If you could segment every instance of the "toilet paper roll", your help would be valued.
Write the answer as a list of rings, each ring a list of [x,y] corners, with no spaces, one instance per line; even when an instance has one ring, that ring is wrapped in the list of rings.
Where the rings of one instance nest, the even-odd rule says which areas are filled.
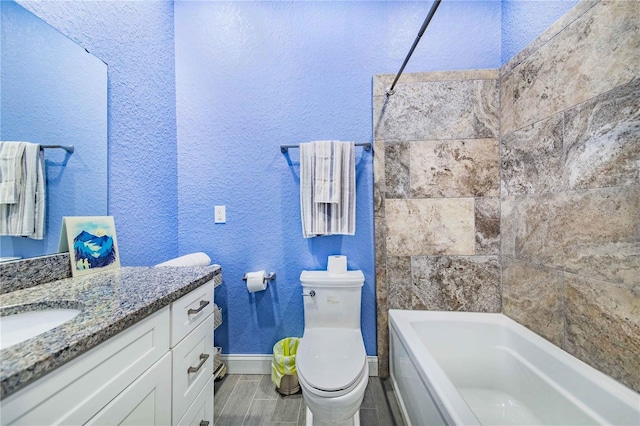
[[[267,281],[264,279],[266,275],[264,270],[260,270],[262,271],[248,272],[246,275],[246,280],[247,290],[252,293],[265,290],[267,286]]]
[[[328,256],[328,261],[327,272],[334,274],[341,274],[347,272],[347,257],[340,255]]]

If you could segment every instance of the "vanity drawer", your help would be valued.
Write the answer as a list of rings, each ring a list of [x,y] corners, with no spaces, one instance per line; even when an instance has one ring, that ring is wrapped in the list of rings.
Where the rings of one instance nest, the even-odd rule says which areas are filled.
[[[182,417],[213,375],[213,366],[214,354],[213,337],[214,329],[213,314],[202,320],[202,323],[172,350],[173,374],[173,388],[172,392],[173,406],[172,420],[175,424]]]
[[[199,325],[206,318],[213,312],[214,281],[212,280],[172,303],[171,312],[171,347],[175,347],[182,339]]]
[[[178,426],[214,426],[214,379],[212,375],[204,388],[200,393],[179,422],[178,421]]]

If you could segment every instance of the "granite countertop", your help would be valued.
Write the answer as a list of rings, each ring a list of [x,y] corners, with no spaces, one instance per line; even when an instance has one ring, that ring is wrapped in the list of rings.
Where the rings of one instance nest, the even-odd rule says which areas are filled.
[[[124,267],[118,270],[105,271],[82,277],[63,279],[0,295],[0,316],[47,307],[52,308],[75,308],[82,311],[75,318],[55,328],[30,339],[0,351],[0,400],[6,397],[150,315],[198,287],[215,278],[221,279],[221,268],[217,265],[203,267]]]

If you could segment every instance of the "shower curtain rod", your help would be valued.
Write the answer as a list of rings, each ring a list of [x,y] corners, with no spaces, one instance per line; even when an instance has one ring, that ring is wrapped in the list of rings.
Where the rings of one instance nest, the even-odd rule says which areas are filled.
[[[395,93],[393,90],[397,82],[420,40],[431,20],[442,0],[435,0],[420,30],[413,44],[397,74],[391,86],[386,90],[386,94],[387,98]]]

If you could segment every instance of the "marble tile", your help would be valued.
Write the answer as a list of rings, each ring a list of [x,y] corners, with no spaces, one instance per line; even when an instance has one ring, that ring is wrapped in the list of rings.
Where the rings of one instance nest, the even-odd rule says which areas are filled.
[[[410,175],[409,171],[410,163],[410,144],[406,142],[385,143],[385,188],[386,186],[385,198],[407,198],[410,192]]]
[[[561,348],[564,342],[564,322],[563,297],[564,293],[562,272],[507,257],[502,257],[502,303],[503,313]]]
[[[540,49],[543,45],[547,43],[556,36],[568,26],[595,5],[602,0],[580,0],[576,5],[556,21],[541,34],[502,66],[499,71],[501,76],[507,73],[533,53]]]
[[[559,113],[502,137],[501,146],[501,192],[503,196],[519,194],[528,194],[550,192],[562,189],[563,163],[563,114]]]
[[[378,357],[378,369],[379,377],[382,378],[388,378],[390,375],[389,364],[388,345],[388,341],[387,344],[387,351],[383,354],[379,354]]]
[[[506,232],[506,238],[514,238],[513,256],[529,262],[558,268],[562,265],[564,253],[564,219],[567,215],[566,206],[568,199],[568,195],[564,193],[552,194],[544,194],[521,197],[517,197],[514,205],[501,205],[506,208],[502,216],[502,226],[501,231]],[[507,252],[502,255],[509,255]]]
[[[374,217],[384,217],[384,200],[386,192],[385,160],[385,142],[375,141],[374,144]]]
[[[499,196],[499,145],[497,139],[468,139],[459,140],[414,141],[410,143],[410,174],[411,198],[450,197],[470,197]]]
[[[501,133],[500,126],[500,95],[499,80],[473,80],[474,100],[472,112],[470,120],[474,130],[474,135],[470,138],[498,138]]]
[[[385,263],[383,264],[376,263],[375,267],[376,275],[376,306],[379,313],[388,311],[388,302],[387,304],[388,296],[387,288],[386,257],[385,259]]]
[[[411,284],[411,257],[387,256],[387,301],[389,309],[411,309],[411,304],[412,287]]]
[[[498,256],[472,256],[468,257],[442,256],[434,257],[418,256],[411,259],[413,290],[420,307],[432,310],[486,312],[501,312],[501,306],[500,269]]]
[[[565,169],[564,182],[565,188],[580,189],[640,184],[640,78],[619,87],[564,112],[565,122],[564,131]]]
[[[490,197],[486,198],[475,198],[475,247],[476,255],[495,255],[500,254],[500,199],[497,197]]]
[[[498,78],[499,74],[499,69],[472,69],[468,70],[437,71],[410,73],[403,73],[399,79],[395,87],[396,91],[402,90],[402,85],[411,83],[415,83],[437,81],[453,81],[476,80],[494,80]],[[392,84],[396,74],[381,74],[373,76],[373,96],[386,96],[386,89]]]
[[[566,313],[567,329],[567,337],[564,349],[578,358],[618,380],[640,393],[640,320],[640,295],[637,288],[631,289],[570,274],[565,274],[565,281],[567,288]]]
[[[536,121],[541,117],[547,117],[628,82],[640,75],[640,37],[637,29],[640,22],[640,2],[632,1],[603,2],[594,6],[503,77],[503,82],[510,79],[515,80],[502,87],[508,91],[503,94],[502,110],[510,109],[513,113],[510,117],[502,116],[502,133],[506,134]]]
[[[447,139],[498,138],[498,102],[499,92],[497,80],[473,80],[471,81],[441,81],[405,84],[403,90],[390,97],[374,97],[374,134],[376,140],[392,140],[397,141]]]
[[[389,305],[388,300],[386,267],[382,267],[376,264],[376,332],[377,352],[378,356],[388,354],[388,313]]]
[[[374,217],[374,229],[375,257],[376,265],[380,265],[383,268],[386,263],[386,236],[387,232],[386,227],[386,219],[383,215],[383,217]]]
[[[561,267],[566,271],[596,279],[623,284],[636,288],[640,286],[640,221],[640,186],[627,186],[629,187],[609,188],[570,192],[554,198],[553,202],[556,206],[557,216],[550,218],[555,228],[561,230],[561,243],[559,249],[561,253]]]
[[[378,312],[377,323],[377,346],[378,368],[378,375],[381,377],[387,377],[389,369],[388,361],[389,349],[388,322],[388,311]]]
[[[502,137],[511,133],[516,129],[513,124],[515,119],[515,112],[513,106],[513,98],[517,81],[517,79],[513,76],[513,72],[510,72],[500,78],[499,82],[500,110],[499,108],[500,122],[500,128]]]
[[[475,255],[474,204],[473,198],[441,198],[437,199],[385,200],[387,234],[386,241],[388,255],[399,256],[428,255]]]
[[[501,199],[500,208],[500,251],[501,255],[515,257],[516,253],[515,246],[515,240],[517,228],[519,221],[518,215],[517,217],[519,201],[527,197],[519,196],[510,196]]]
[[[640,231],[640,186],[628,186],[517,197],[503,202],[501,229],[503,236],[503,254],[538,264],[597,279],[633,286],[640,285]],[[513,237],[513,250],[509,245]]]

